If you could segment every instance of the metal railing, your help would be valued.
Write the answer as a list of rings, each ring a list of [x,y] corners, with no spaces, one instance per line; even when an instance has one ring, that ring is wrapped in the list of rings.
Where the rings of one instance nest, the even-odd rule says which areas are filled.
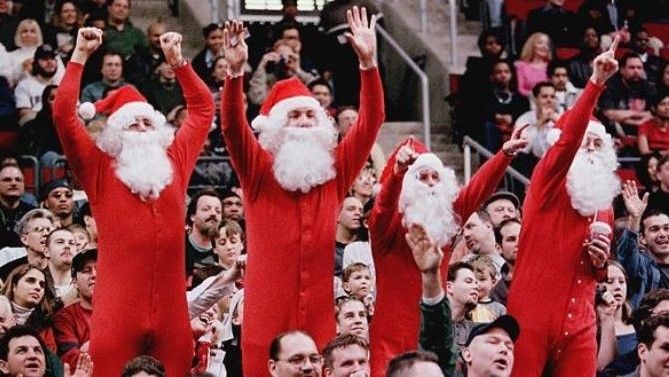
[[[493,153],[468,136],[465,136],[463,141],[464,157],[464,180],[465,184],[468,184],[472,176],[472,149],[474,149],[476,153],[488,159],[493,157]],[[508,166],[504,178],[504,185],[506,190],[512,192],[516,192],[516,181],[523,185],[524,188],[530,183],[529,179],[512,167]]]
[[[449,11],[449,27],[450,49],[451,55],[450,53],[451,62],[453,65],[457,64],[458,49],[457,36],[457,22],[458,8],[455,0],[447,0]],[[426,33],[427,31],[428,15],[427,0],[420,0],[419,7],[420,33]]]

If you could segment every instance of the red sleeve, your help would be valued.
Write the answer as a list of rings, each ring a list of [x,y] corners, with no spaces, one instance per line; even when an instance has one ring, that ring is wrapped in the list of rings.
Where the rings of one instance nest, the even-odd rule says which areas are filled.
[[[562,133],[555,145],[550,148],[535,169],[531,179],[533,188],[540,196],[538,200],[546,202],[565,177],[577,152],[580,147],[598,97],[604,89],[604,85],[596,85],[589,80],[584,90],[573,108],[562,116],[555,127],[562,129]]]
[[[76,334],[76,324],[74,319],[70,314],[68,310],[63,309],[55,315],[53,328],[54,330],[55,340],[57,344],[58,354],[63,362],[68,364],[72,367],[76,366],[77,359],[81,353],[79,349],[81,345]]]
[[[400,216],[398,210],[399,199],[404,175],[398,176],[393,173],[391,173],[386,181],[383,185],[375,201],[370,218],[369,224],[370,238],[374,244],[373,252],[378,252],[382,250],[388,250],[390,244],[399,231],[397,228],[401,223]]]
[[[177,132],[173,143],[170,147],[170,151],[173,152],[178,165],[181,169],[182,177],[182,181],[187,183],[195,164],[196,160],[199,155],[212,123],[215,109],[212,95],[208,88],[197,75],[190,64],[175,69],[175,73],[178,81],[182,89],[186,101],[187,113],[187,117]]]
[[[357,122],[350,129],[337,148],[336,162],[339,199],[343,197],[360,172],[369,156],[379,130],[385,117],[383,90],[378,68],[373,68],[361,71],[361,84],[359,116]]]
[[[474,175],[469,183],[463,187],[454,203],[454,211],[460,218],[463,225],[472,213],[476,211],[483,202],[494,193],[508,166],[513,159],[507,156],[504,152],[500,150],[490,160],[486,161]]]
[[[73,171],[89,197],[96,195],[95,175],[102,159],[107,157],[95,144],[89,135],[83,123],[78,117],[76,111],[79,98],[79,90],[83,66],[75,62],[69,62],[65,74],[58,89],[53,108],[54,124],[70,167]]]
[[[649,120],[649,121],[643,123],[638,129],[638,135],[644,135],[648,136],[649,134],[649,128],[653,126],[653,120]]]
[[[49,349],[54,352],[58,351],[57,350],[57,346],[52,328],[48,327],[46,328],[40,332],[40,335]]]
[[[261,171],[263,164],[270,160],[268,153],[262,149],[252,132],[247,120],[243,102],[243,77],[237,77],[235,78],[227,77],[223,90],[221,101],[221,118],[222,134],[229,152],[232,164],[240,180],[242,187],[253,190],[250,185],[255,183],[251,178],[253,173]]]

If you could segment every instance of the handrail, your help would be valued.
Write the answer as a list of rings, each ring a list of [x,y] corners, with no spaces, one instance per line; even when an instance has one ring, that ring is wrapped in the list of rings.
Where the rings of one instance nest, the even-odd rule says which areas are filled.
[[[458,12],[456,2],[456,0],[447,0],[449,3],[449,30],[450,42],[451,58],[451,62],[454,66],[457,65],[458,48],[457,37],[457,18]]]
[[[376,29],[381,37],[392,47],[413,72],[419,76],[421,83],[422,115],[422,119],[424,135],[424,142],[428,149],[431,148],[430,112],[429,95],[429,81],[428,77],[414,61],[385,29],[378,24],[376,24]]]
[[[494,154],[468,136],[465,136],[463,141],[464,153],[464,178],[465,184],[469,183],[472,175],[471,156],[471,151],[472,147],[476,152],[487,158],[492,158]],[[526,186],[529,185],[529,179],[512,167],[508,166],[506,169],[506,173]]]

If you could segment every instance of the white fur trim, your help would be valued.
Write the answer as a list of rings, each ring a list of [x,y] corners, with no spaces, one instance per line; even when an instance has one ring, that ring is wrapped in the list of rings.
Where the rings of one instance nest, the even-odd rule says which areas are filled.
[[[441,161],[435,154],[431,153],[422,153],[409,168],[413,171],[417,171],[421,168],[427,167],[432,169],[436,171],[440,171],[444,167]]]
[[[287,114],[291,111],[300,108],[312,108],[315,110],[322,109],[321,105],[314,97],[306,96],[295,96],[287,98],[276,103],[270,110],[267,116],[260,115],[252,121],[252,126],[256,129],[261,130],[264,123],[270,122],[275,125],[285,125],[287,120]]]
[[[90,120],[94,118],[96,114],[96,110],[94,104],[90,102],[85,102],[80,104],[77,110],[78,115],[83,119],[86,120]]]
[[[593,133],[597,135],[605,141],[611,139],[610,135],[606,131],[605,126],[601,123],[597,121],[590,120],[586,129],[586,133]],[[562,130],[557,128],[553,128],[549,130],[546,136],[546,140],[549,146],[553,146],[559,139],[562,133]]]
[[[137,116],[145,116],[151,118],[154,122],[154,124],[164,124],[166,120],[163,114],[153,108],[153,106],[146,102],[137,101],[126,103],[109,116],[107,122],[108,126],[123,129],[134,123]]]
[[[268,121],[268,117],[264,115],[258,115],[252,120],[251,125],[254,130],[258,130],[262,128],[264,124]]]

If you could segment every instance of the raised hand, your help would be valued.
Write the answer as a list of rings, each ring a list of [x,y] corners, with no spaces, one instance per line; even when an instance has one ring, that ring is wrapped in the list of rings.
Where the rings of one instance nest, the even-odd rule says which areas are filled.
[[[623,188],[621,193],[629,216],[636,218],[640,218],[646,208],[648,204],[649,193],[647,191],[644,195],[643,198],[639,198],[637,186],[635,181],[628,180],[627,182],[623,183]]]
[[[178,33],[174,32],[167,32],[160,36],[160,42],[161,48],[165,56],[167,63],[174,67],[179,66],[183,60],[181,48],[181,43],[183,39],[182,35]]]
[[[92,27],[86,27],[78,29],[75,48],[71,60],[83,65],[88,58],[102,43],[102,37],[103,33],[100,29]]]
[[[411,224],[405,237],[408,245],[412,249],[412,253],[417,266],[422,273],[434,273],[438,271],[444,256],[442,251],[432,239],[427,234],[423,226],[416,224]]]
[[[529,124],[516,128],[513,132],[510,139],[503,144],[502,149],[505,154],[509,156],[515,156],[520,150],[524,148],[528,145],[528,141],[523,137],[521,137],[522,132],[531,125]]]
[[[591,240],[586,242],[586,246],[590,257],[592,266],[597,269],[601,269],[606,266],[606,262],[608,258],[609,253],[611,244],[609,237],[601,234],[596,234]]]
[[[85,353],[81,353],[78,358],[76,368],[72,373],[68,364],[64,362],[64,377],[91,377],[93,372],[93,363],[89,354]]]
[[[615,52],[620,42],[621,37],[618,33],[614,39],[614,40],[609,49],[596,57],[593,62],[593,73],[590,80],[599,85],[602,85],[618,71],[618,63],[615,57]]]
[[[393,168],[395,174],[401,174],[407,171],[409,166],[414,162],[418,155],[414,150],[411,143],[401,146],[396,155],[396,159],[395,164]]]
[[[245,30],[242,22],[233,20],[225,23],[224,34],[224,45],[223,50],[225,59],[228,63],[228,74],[234,77],[237,77],[243,75],[243,68],[248,59],[248,47],[244,40],[244,36]]]
[[[376,15],[372,15],[371,20],[368,22],[366,7],[360,10],[356,5],[352,9],[347,11],[347,19],[351,32],[346,32],[345,36],[351,44],[359,59],[361,68],[365,69],[377,66],[376,65],[377,42],[375,29],[376,23]]]

